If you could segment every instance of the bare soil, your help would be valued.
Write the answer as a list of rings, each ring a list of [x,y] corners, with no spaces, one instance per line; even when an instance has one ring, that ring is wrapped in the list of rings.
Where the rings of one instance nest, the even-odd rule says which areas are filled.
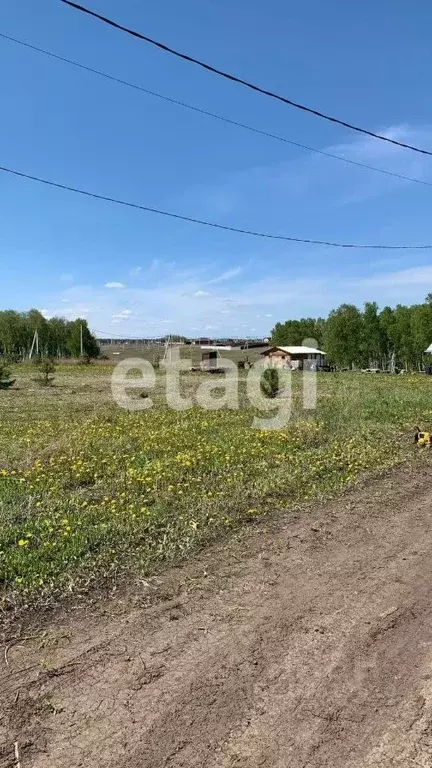
[[[402,469],[363,485],[336,500],[287,515],[218,546],[134,590],[133,596],[118,595],[53,617],[49,626],[10,640],[0,661],[0,767],[18,765],[14,742],[22,768],[190,768],[206,766],[210,768],[355,768],[432,767],[432,493],[430,469]]]

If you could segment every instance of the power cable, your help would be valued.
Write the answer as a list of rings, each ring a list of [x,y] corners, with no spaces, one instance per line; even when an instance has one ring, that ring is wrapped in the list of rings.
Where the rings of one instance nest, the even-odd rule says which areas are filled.
[[[432,245],[393,245],[340,243],[315,239],[301,238],[277,234],[266,233],[234,227],[166,211],[156,208],[114,198],[56,182],[5,167],[0,165],[0,171],[22,178],[34,181],[49,186],[72,192],[92,198],[155,214],[230,232],[268,239],[315,245],[319,245],[338,248],[388,250],[421,250],[432,249]]]
[[[275,140],[358,167],[408,181],[427,186],[432,186],[432,182],[426,181],[373,166],[306,145],[229,118],[151,90],[75,61],[46,50],[0,32],[0,37],[55,59],[117,83],[160,99],[226,123]]]
[[[169,46],[141,33],[126,27],[71,0],[59,0],[63,3],[79,11],[89,15],[113,27],[148,43],[179,58],[199,66],[230,81],[238,83],[248,88],[282,102],[290,106],[352,130],[372,137],[425,155],[432,156],[432,152],[391,138],[357,126],[341,119],[331,116],[296,102],[288,98],[249,82],[243,79],[212,66],[187,54],[177,51]]]
[[[147,336],[140,336],[142,337],[137,336],[133,337],[125,336],[106,331],[96,330],[98,329],[92,329],[93,334],[98,334],[105,335],[105,339],[108,338],[113,338],[121,340],[130,341],[154,340],[163,338],[163,336],[153,336],[155,337]]]

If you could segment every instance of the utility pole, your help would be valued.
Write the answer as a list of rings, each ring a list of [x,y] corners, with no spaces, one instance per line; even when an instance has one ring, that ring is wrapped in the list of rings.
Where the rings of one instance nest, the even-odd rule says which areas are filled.
[[[171,342],[171,335],[168,335],[165,341],[165,349],[163,358],[163,362],[169,361],[170,362],[172,361]]]
[[[38,332],[39,331],[35,330],[29,355],[29,360],[31,360],[33,353],[34,348],[36,347],[36,354],[38,357],[39,351],[39,345]]]

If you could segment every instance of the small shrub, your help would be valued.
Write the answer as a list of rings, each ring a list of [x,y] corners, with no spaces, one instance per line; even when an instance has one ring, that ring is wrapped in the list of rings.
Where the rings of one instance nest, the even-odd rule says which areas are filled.
[[[88,354],[83,354],[79,359],[77,362],[78,365],[89,365],[92,363],[92,359],[90,355]]]
[[[55,378],[52,375],[56,369],[54,363],[52,359],[44,359],[38,358],[34,361],[38,369],[38,374],[32,379],[41,386],[51,386]]]
[[[154,369],[159,369],[160,365],[160,355],[159,353],[155,353],[153,357],[153,361],[152,361]]]
[[[279,377],[278,372],[276,368],[267,368],[264,372],[261,378],[261,390],[264,395],[269,398],[274,398],[277,396],[279,389]]]
[[[11,374],[5,363],[0,362],[0,389],[8,389],[13,386],[16,380],[11,379]]]
[[[17,364],[21,362],[22,361],[22,357],[19,353],[13,352],[9,352],[5,357],[5,362],[10,365],[11,364]]]

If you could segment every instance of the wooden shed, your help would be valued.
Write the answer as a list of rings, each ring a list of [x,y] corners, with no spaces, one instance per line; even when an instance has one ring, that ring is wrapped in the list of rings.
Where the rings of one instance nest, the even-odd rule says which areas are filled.
[[[282,367],[294,370],[296,369],[303,370],[316,370],[325,364],[325,353],[318,349],[312,347],[300,346],[272,346],[260,353],[265,357],[269,367]]]

